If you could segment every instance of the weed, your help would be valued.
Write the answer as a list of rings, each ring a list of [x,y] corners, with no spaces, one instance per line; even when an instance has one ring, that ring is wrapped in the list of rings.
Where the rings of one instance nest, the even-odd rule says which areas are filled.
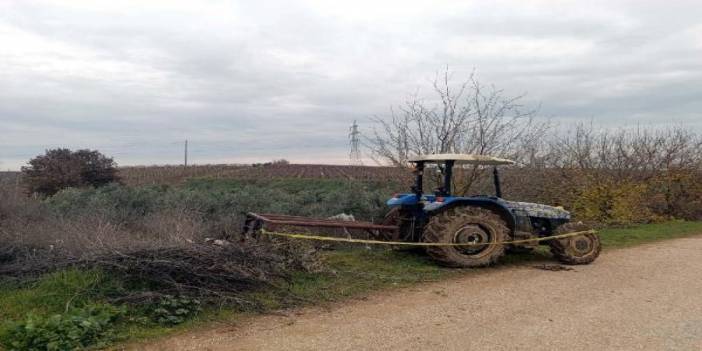
[[[199,300],[186,297],[176,297],[167,295],[160,300],[151,313],[153,320],[159,324],[169,326],[180,324],[197,314],[201,311],[200,302]]]
[[[100,347],[105,345],[111,341],[114,335],[113,324],[122,315],[123,311],[110,305],[103,304],[99,305],[89,305],[82,308],[76,309],[69,313],[51,315],[47,317],[31,314],[23,321],[6,324],[0,334],[0,344],[9,351],[70,350],[80,349],[90,346]]]
[[[19,284],[6,281],[0,285],[0,320],[17,320],[29,313],[44,315],[63,313],[73,308],[81,308],[92,303],[94,299],[113,295],[122,289],[121,283],[115,279],[98,270],[85,270],[69,269],[48,274],[36,281]]]

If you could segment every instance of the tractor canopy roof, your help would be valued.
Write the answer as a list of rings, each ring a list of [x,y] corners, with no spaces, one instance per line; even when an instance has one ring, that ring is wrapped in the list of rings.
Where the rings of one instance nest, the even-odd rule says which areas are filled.
[[[463,164],[480,165],[491,165],[495,166],[500,165],[510,165],[515,164],[515,161],[485,155],[465,154],[431,154],[429,155],[420,155],[409,159],[410,162],[417,162],[438,163],[448,161],[453,161],[457,165]]]

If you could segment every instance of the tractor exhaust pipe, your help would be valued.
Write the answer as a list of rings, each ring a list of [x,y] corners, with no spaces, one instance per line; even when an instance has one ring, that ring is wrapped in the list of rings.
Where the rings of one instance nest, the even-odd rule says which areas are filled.
[[[496,197],[501,198],[502,198],[502,194],[500,182],[499,173],[497,167],[493,167],[493,177]]]

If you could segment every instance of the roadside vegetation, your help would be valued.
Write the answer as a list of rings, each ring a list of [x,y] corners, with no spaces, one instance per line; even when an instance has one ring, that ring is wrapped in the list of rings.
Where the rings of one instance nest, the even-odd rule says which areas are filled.
[[[378,221],[385,214],[385,200],[397,192],[406,191],[410,176],[406,170],[392,169],[399,175],[387,178],[388,169],[379,168],[379,180],[354,180],[352,168],[345,168],[340,178],[331,177],[324,166],[314,166],[309,177],[289,176],[288,172],[299,172],[296,165],[274,164],[249,168],[256,176],[183,178],[170,184],[126,185],[115,182],[97,187],[66,188],[50,196],[26,196],[16,174],[4,174],[0,180],[0,316],[0,345],[10,350],[98,348],[119,341],[159,335],[206,321],[235,318],[239,315],[292,306],[338,301],[377,290],[436,280],[468,271],[442,268],[423,255],[362,246],[322,244],[271,238],[241,238],[242,212],[251,211],[322,217],[346,213],[360,220]],[[655,171],[651,177],[622,178],[615,172],[569,168],[537,168],[520,167],[503,170],[505,196],[509,199],[558,204],[575,211],[575,217],[599,227],[605,249],[701,233],[700,206],[699,172],[695,170]],[[502,264],[526,264],[550,258],[546,249],[530,254],[508,255]],[[472,185],[472,193],[489,193],[489,178],[478,176]],[[372,167],[362,167],[360,172],[374,172]],[[345,233],[324,232],[332,236]]]
[[[476,270],[460,270],[445,268],[437,265],[425,256],[417,253],[387,250],[381,248],[347,247],[319,253],[318,258],[324,269],[306,271],[300,270],[264,289],[248,291],[240,296],[249,304],[207,304],[200,300],[186,297],[166,296],[150,304],[141,306],[115,302],[114,297],[123,293],[126,281],[100,270],[90,269],[67,269],[44,275],[30,282],[18,283],[5,282],[0,287],[0,319],[5,320],[0,337],[0,341],[7,349],[42,350],[53,340],[58,350],[71,349],[79,345],[98,347],[122,340],[132,340],[159,335],[209,321],[230,320],[242,314],[258,313],[280,308],[341,301],[382,289],[404,287],[418,283],[435,281],[453,276],[469,274]],[[613,228],[600,231],[606,248],[611,249],[674,237],[680,237],[702,233],[702,222],[673,221],[654,224],[642,224],[624,228]],[[535,253],[514,255],[506,257],[504,264],[523,265],[549,260],[547,249]],[[66,339],[63,332],[75,336]]]
[[[3,201],[0,206],[0,306],[4,307],[0,313],[0,344],[9,350],[54,349],[61,350],[103,345],[114,340],[166,330],[203,315],[210,316],[217,311],[261,312],[275,306],[296,305],[307,301],[305,289],[300,290],[295,282],[305,282],[305,275],[327,270],[317,247],[304,243],[268,239],[243,241],[240,236],[242,211],[248,210],[327,216],[344,212],[354,213],[363,218],[376,219],[381,215],[384,198],[390,196],[389,190],[373,192],[369,189],[383,189],[379,184],[330,180],[313,182],[293,179],[268,181],[244,180],[194,180],[177,187],[167,186],[130,187],[114,184],[96,188],[66,189],[46,199],[29,198],[12,193],[12,186],[3,188]]]
[[[0,346],[8,350],[56,350],[97,348],[122,340],[155,335],[203,321],[358,296],[373,290],[434,280],[467,271],[440,267],[421,254],[377,248],[240,236],[244,211],[320,217],[349,214],[360,220],[380,221],[386,212],[385,202],[393,193],[409,191],[411,175],[404,162],[411,154],[458,153],[488,154],[517,160],[518,166],[503,169],[503,192],[506,199],[560,205],[573,212],[575,218],[600,229],[605,249],[702,233],[702,136],[684,128],[599,130],[581,124],[568,131],[555,131],[549,123],[534,118],[536,111],[521,107],[520,97],[507,97],[502,91],[482,85],[473,77],[454,87],[447,72],[433,83],[434,98],[418,97],[378,121],[380,128],[365,140],[374,158],[393,167],[367,167],[295,165],[280,161],[251,165],[175,166],[117,168],[112,159],[93,150],[51,150],[29,161],[21,174],[0,172]],[[462,195],[491,194],[490,168],[474,167],[456,170],[454,188]],[[506,256],[503,264],[521,264],[548,258],[548,253],[539,249],[535,253]],[[432,189],[433,171],[427,169],[425,189]],[[359,235],[327,231],[327,235]]]

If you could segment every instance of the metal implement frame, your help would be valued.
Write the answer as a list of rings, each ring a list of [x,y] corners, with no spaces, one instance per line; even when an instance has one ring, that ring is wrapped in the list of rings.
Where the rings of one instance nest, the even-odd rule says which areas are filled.
[[[323,228],[331,228],[359,230],[364,230],[374,235],[377,235],[382,232],[388,232],[395,233],[399,232],[399,226],[391,225],[383,225],[370,222],[356,221],[348,221],[285,215],[273,214],[261,214],[248,212],[244,223],[243,234],[256,233],[266,225],[279,226],[310,227]]]

